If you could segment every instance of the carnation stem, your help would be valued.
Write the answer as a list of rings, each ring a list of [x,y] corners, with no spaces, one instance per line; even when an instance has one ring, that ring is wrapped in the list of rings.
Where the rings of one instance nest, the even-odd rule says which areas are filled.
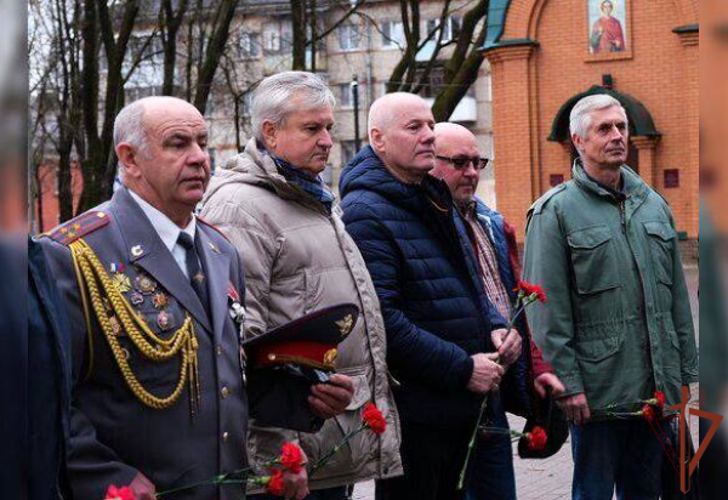
[[[347,433],[342,439],[339,443],[338,443],[331,449],[313,465],[308,473],[309,479],[335,454],[354,437],[361,432],[366,428],[367,428],[366,423],[358,428]]]
[[[457,485],[457,490],[459,491],[463,489],[465,478],[469,463],[470,457],[472,453],[479,428],[479,424],[481,420],[485,410],[487,406],[488,399],[488,395],[486,395],[483,400],[475,427],[469,442],[466,456],[464,464],[462,469],[460,473]]]
[[[194,483],[180,487],[156,493],[155,498],[159,499],[170,495],[202,486],[225,484],[243,484],[255,478],[247,478],[247,474],[253,469],[253,465],[237,470],[221,474],[210,479]],[[280,462],[280,456],[257,466],[266,467],[276,464]],[[246,479],[241,479],[242,475]]]
[[[464,464],[459,476],[457,487],[458,492],[463,489],[466,474],[469,462],[475,443],[481,420],[487,406],[488,396],[486,393],[480,408],[479,416],[470,439]],[[536,295],[532,294],[528,296],[524,296],[521,291],[517,299],[517,305],[510,318],[506,326],[507,335],[510,333],[517,319],[527,306],[536,300]]]

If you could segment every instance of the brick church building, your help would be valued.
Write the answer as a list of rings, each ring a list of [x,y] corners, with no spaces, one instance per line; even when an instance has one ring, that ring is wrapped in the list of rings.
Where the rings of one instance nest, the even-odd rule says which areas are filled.
[[[568,132],[569,112],[581,97],[597,93],[607,93],[618,99],[626,109],[630,124],[629,165],[668,200],[675,215],[677,228],[682,238],[696,238],[698,229],[699,119],[698,0],[490,0],[488,37],[482,51],[491,64],[493,101],[493,126],[497,207],[518,229],[518,237],[522,241],[527,209],[545,191],[571,177],[571,167],[575,154]]]

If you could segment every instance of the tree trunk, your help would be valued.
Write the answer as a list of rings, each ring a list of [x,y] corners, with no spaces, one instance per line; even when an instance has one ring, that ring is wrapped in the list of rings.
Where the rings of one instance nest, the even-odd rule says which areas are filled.
[[[240,96],[234,96],[234,116],[235,130],[236,148],[238,153],[242,152],[244,148],[241,139],[241,132],[242,134],[241,125]]]
[[[116,115],[123,105],[124,99],[122,69],[129,40],[134,29],[139,7],[138,0],[128,0],[124,6],[123,12],[116,39],[112,14],[107,3],[90,0],[85,0],[83,38],[84,47],[83,56],[84,63],[83,72],[83,114],[86,149],[85,157],[81,163],[84,182],[84,188],[78,210],[82,212],[110,198],[112,193],[116,169],[113,154],[113,126]],[[102,126],[99,134],[98,122],[99,108],[98,104],[100,74],[98,60],[99,47],[98,42],[99,38],[103,41],[107,59],[106,84]]]
[[[317,53],[316,49],[317,41],[317,20],[318,18],[316,10],[316,0],[309,0],[310,2],[309,22],[311,38],[312,42],[310,46],[311,58],[310,71],[314,73],[316,72],[317,60]]]
[[[215,18],[213,30],[212,34],[208,43],[204,61],[199,73],[197,89],[194,100],[195,107],[204,115],[211,90],[213,79],[221,58],[225,51],[225,46],[228,41],[230,26],[239,0],[222,0],[219,5]]]
[[[34,201],[37,211],[35,219],[36,223],[35,229],[39,235],[45,231],[45,226],[43,217],[44,205],[42,180],[40,174],[40,162],[36,160],[33,163],[33,176],[35,187],[34,189],[37,202]]]
[[[306,68],[306,54],[307,26],[304,0],[290,0],[292,23],[292,70],[304,71]]]
[[[175,89],[174,81],[175,75],[177,48],[177,35],[184,19],[187,9],[187,0],[180,0],[177,12],[173,11],[172,0],[163,0],[161,7],[164,21],[163,25],[167,30],[163,30],[164,76],[162,90],[162,95],[174,95]]]
[[[101,165],[100,156],[101,145],[98,134],[99,84],[99,46],[97,0],[84,0],[83,7],[84,12],[82,29],[83,47],[82,94],[83,119],[86,153],[82,166],[84,182],[84,188],[79,209],[83,211],[87,207],[93,206],[93,201],[99,199],[96,187],[96,173],[99,165]]]
[[[460,101],[466,94],[469,88],[477,79],[479,70],[483,61],[483,56],[477,48],[474,48],[463,63],[455,77],[450,83],[437,97],[432,107],[432,111],[436,122],[447,121]]]
[[[72,186],[71,161],[70,149],[65,151],[60,152],[59,158],[57,175],[59,207],[60,211],[60,222],[62,223],[74,217],[74,212]]]

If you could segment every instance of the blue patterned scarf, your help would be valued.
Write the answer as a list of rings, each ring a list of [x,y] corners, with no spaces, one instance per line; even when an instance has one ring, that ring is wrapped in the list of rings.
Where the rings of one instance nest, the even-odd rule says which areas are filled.
[[[300,169],[294,165],[276,156],[269,151],[259,141],[258,146],[259,150],[270,156],[276,165],[280,174],[284,176],[288,182],[300,187],[306,193],[323,204],[329,214],[331,214],[334,199],[334,195],[323,181],[320,175],[312,175]]]

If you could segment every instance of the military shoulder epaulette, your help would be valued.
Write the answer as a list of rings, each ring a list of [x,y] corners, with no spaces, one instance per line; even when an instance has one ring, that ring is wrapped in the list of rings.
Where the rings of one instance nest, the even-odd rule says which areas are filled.
[[[105,212],[97,210],[92,210],[81,215],[55,228],[49,232],[42,235],[48,237],[61,244],[67,246],[79,239],[110,223],[110,217]]]
[[[197,216],[197,220],[207,226],[214,230],[218,233],[226,240],[230,243],[230,240],[228,236],[220,229],[211,223],[199,216]]]
[[[554,196],[565,189],[566,189],[568,183],[563,183],[554,187],[548,191],[532,204],[528,211],[528,215],[540,213],[549,200]]]

